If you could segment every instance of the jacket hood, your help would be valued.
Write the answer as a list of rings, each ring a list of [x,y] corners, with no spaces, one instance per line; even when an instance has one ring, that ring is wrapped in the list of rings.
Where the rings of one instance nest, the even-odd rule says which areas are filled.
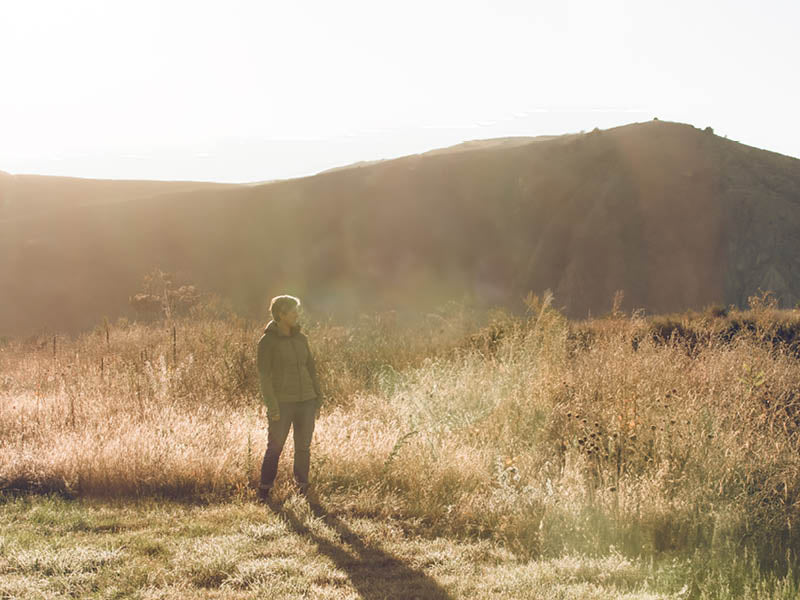
[[[271,320],[266,327],[263,334],[280,335],[277,322],[273,320]],[[291,330],[290,335],[293,336],[298,334],[301,330],[301,325],[295,325]]]

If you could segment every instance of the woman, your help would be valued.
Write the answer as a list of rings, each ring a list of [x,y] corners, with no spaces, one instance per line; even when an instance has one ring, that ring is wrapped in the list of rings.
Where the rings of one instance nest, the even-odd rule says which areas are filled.
[[[259,489],[259,499],[267,500],[274,485],[279,459],[290,428],[293,427],[294,447],[294,477],[301,493],[306,494],[309,484],[310,447],[315,423],[322,401],[314,360],[306,336],[301,333],[298,323],[300,300],[292,296],[284,295],[273,298],[270,305],[272,317],[258,343],[258,367],[262,399],[268,410],[268,444],[262,465]]]

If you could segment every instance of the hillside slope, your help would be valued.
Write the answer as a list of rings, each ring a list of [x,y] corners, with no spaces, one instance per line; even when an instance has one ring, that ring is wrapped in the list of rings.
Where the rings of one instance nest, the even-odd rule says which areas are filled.
[[[99,316],[120,314],[145,273],[156,266],[232,299],[239,308],[263,315],[267,297],[280,292],[297,293],[312,307],[344,315],[377,308],[423,308],[454,298],[519,307],[526,291],[554,290],[557,304],[573,317],[608,312],[615,290],[625,290],[625,307],[667,312],[719,302],[741,304],[760,287],[777,291],[786,306],[800,300],[800,160],[752,148],[682,124],[655,121],[585,134],[456,152],[427,153],[260,186],[197,190],[76,209],[58,217],[35,215],[0,224],[0,334],[91,325]]]
[[[29,175],[24,174],[14,175],[0,171],[0,220],[32,214],[61,210],[69,210],[81,206],[128,200],[140,197],[189,190],[232,187],[232,185],[206,182],[176,181],[100,180],[68,177]]]

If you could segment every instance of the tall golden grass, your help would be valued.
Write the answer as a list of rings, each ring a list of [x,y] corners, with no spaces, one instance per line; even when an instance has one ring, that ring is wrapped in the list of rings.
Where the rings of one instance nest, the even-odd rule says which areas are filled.
[[[720,554],[752,547],[766,560],[798,552],[800,484],[800,367],[792,344],[766,333],[800,323],[797,311],[779,311],[772,305],[755,305],[752,310],[684,315],[685,328],[703,336],[659,335],[663,321],[619,314],[580,323],[568,322],[543,299],[531,297],[525,317],[494,312],[484,327],[466,310],[444,311],[405,325],[389,315],[370,317],[351,327],[316,324],[308,331],[328,397],[312,446],[312,474],[317,492],[341,510],[402,520],[436,532],[494,537],[523,553],[557,555],[565,551],[604,552],[612,546],[629,552],[682,552],[703,548]],[[223,320],[199,316],[174,322],[145,325],[120,322],[74,339],[45,338],[8,342],[0,352],[0,487],[12,491],[50,491],[87,496],[250,497],[257,482],[268,422],[259,401],[254,358],[260,327],[235,318]],[[284,453],[279,494],[289,494],[291,448]],[[719,319],[750,319],[755,325],[730,335]]]

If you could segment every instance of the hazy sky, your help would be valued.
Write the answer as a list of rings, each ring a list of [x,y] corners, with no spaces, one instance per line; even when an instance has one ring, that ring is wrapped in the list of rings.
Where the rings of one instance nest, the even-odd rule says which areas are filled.
[[[251,181],[300,176],[356,161],[400,156],[477,138],[568,133],[658,118],[713,127],[719,135],[800,158],[800,80],[798,76],[800,0],[683,0],[487,1],[336,1],[68,0],[0,0],[0,170],[16,173],[58,174],[91,177]]]

